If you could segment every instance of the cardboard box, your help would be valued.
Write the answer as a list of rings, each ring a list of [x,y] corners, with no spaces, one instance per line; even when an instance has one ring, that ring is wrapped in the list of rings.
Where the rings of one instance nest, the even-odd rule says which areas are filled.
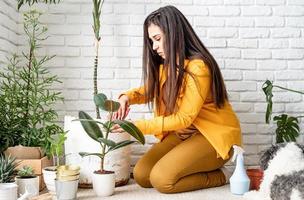
[[[35,175],[37,175],[39,178],[39,189],[40,191],[44,189],[46,186],[43,180],[42,169],[49,166],[52,166],[53,164],[52,160],[48,159],[46,156],[40,159],[16,159],[16,163],[17,161],[19,164],[16,169],[18,170],[24,166],[30,166],[33,168]]]

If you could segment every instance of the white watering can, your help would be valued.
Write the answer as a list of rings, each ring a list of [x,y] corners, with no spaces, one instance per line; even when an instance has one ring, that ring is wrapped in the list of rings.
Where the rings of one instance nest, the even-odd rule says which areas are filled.
[[[18,198],[17,197],[17,184],[13,183],[2,183],[4,184],[0,184],[0,200],[26,200],[30,197],[37,193],[37,189],[32,185],[26,185],[25,188],[25,193],[20,196],[22,197]]]

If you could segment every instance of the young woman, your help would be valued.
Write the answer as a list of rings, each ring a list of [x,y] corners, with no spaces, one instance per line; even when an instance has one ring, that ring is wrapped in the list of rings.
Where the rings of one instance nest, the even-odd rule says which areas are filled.
[[[118,112],[114,114],[114,118],[124,119],[129,111],[129,105],[149,103],[154,109],[155,117],[149,120],[138,120],[133,123],[145,134],[153,134],[161,141],[153,146],[137,163],[133,172],[136,182],[141,186],[146,188],[153,187],[163,193],[176,193],[224,185],[228,180],[227,173],[222,166],[228,161],[232,154],[231,147],[236,144],[241,146],[241,134],[239,122],[228,101],[227,93],[219,67],[215,60],[200,40],[183,14],[173,6],[165,6],[153,12],[144,20],[143,75],[144,83],[142,87],[130,90],[120,95],[119,100],[121,106]],[[123,130],[117,126],[112,131],[119,132]]]

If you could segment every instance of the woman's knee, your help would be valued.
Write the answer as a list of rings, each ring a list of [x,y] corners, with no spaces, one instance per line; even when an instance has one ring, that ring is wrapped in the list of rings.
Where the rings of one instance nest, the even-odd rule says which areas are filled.
[[[141,162],[137,162],[133,170],[133,175],[135,180],[141,187],[148,188],[152,187],[151,183],[150,182],[149,175],[150,177],[150,171],[149,167],[145,165],[145,164]]]
[[[170,178],[168,173],[164,172],[164,168],[163,168],[156,165],[152,168],[150,175],[150,181],[152,186],[157,190],[162,193],[168,193],[166,194],[173,193],[174,193],[174,183],[171,181],[174,181],[174,177]]]

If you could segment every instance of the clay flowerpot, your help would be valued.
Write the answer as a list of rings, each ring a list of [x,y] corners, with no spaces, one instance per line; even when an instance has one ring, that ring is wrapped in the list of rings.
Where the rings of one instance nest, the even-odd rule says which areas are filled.
[[[262,170],[258,168],[259,169],[247,169],[246,171],[248,176],[250,180],[250,190],[259,190],[259,188],[263,178],[263,172]]]

